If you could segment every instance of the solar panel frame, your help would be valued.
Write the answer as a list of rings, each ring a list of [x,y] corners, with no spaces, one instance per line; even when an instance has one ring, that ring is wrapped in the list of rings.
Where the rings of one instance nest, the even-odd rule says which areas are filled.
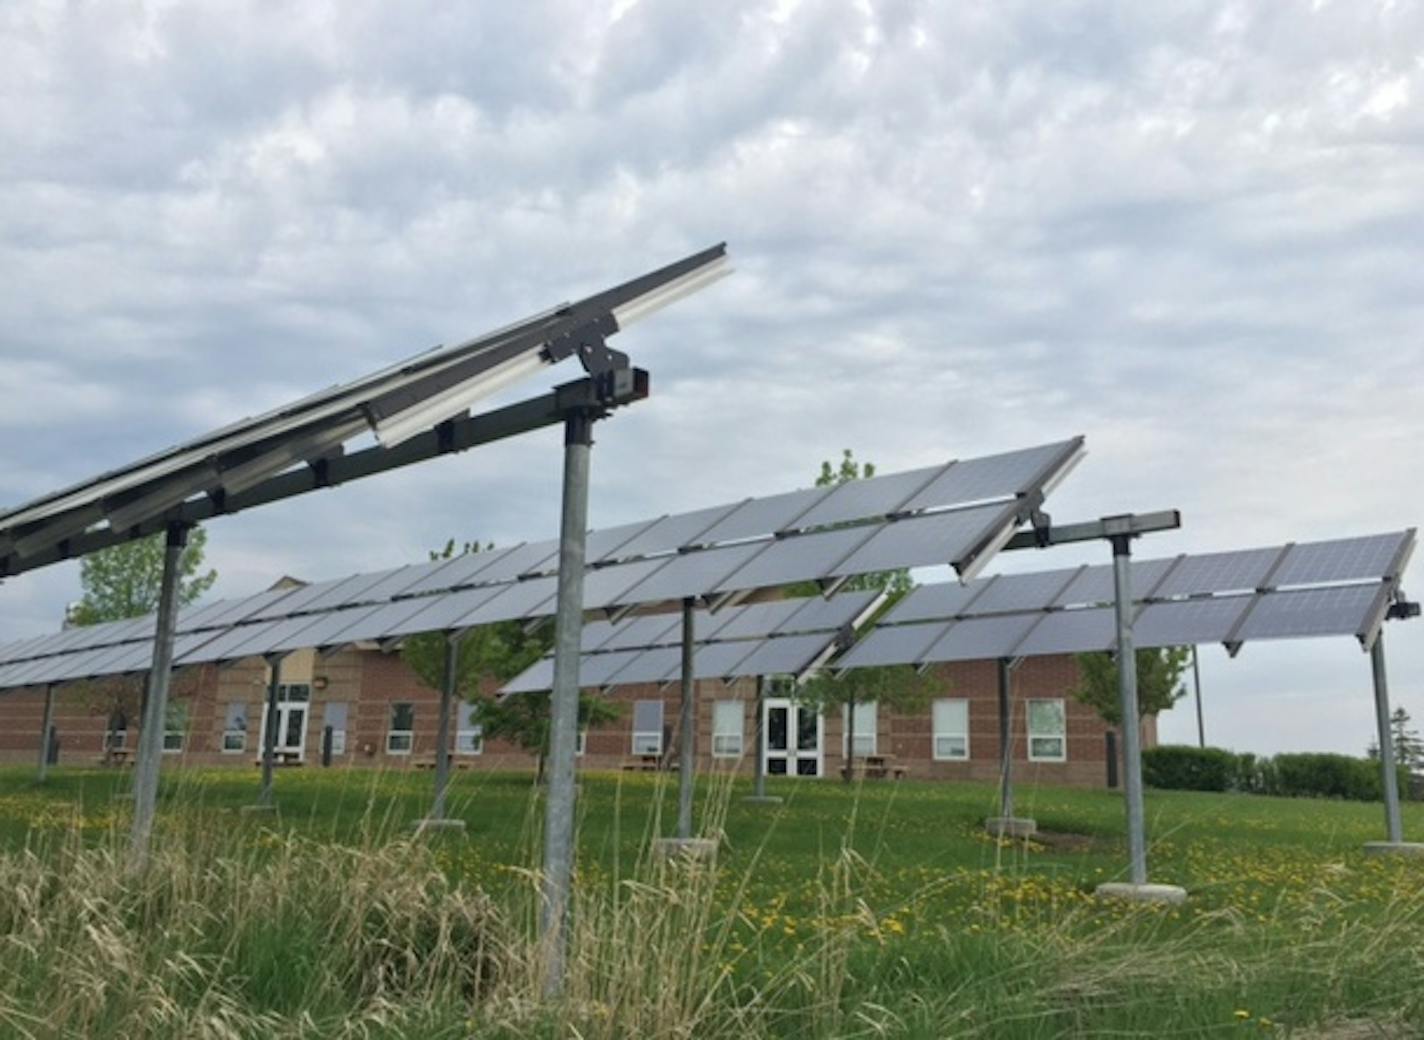
[[[767,536],[801,528],[798,519],[831,494],[830,487],[802,489],[744,500],[737,508],[701,533],[698,539],[699,544],[722,544]]]
[[[1361,635],[1369,625],[1371,612],[1379,590],[1379,583],[1318,588],[1292,589],[1263,593],[1258,596],[1236,632],[1230,638],[1233,643],[1265,639],[1314,638],[1332,635]]]
[[[942,463],[912,470],[848,481],[831,487],[831,491],[796,520],[797,529],[803,529],[892,516],[904,511],[905,505],[948,469],[952,463]]]
[[[1048,606],[1063,608],[1099,605],[1116,602],[1114,570],[1112,564],[1091,564],[1084,567],[1073,581]],[[1132,560],[1130,570],[1134,600],[1140,600],[1148,596],[1161,597],[1168,595],[1165,587],[1184,561],[1181,556],[1154,559]]]
[[[655,603],[708,594],[715,590],[751,557],[763,550],[765,543],[745,543],[682,553],[669,557],[665,565],[631,588],[624,594],[625,603]]]
[[[1111,650],[1116,644],[1117,633],[1115,609],[1106,607],[1089,607],[1078,609],[1052,612],[1042,615],[1041,619],[1015,648],[1013,656],[1046,656],[1069,653],[1084,653]]]
[[[838,528],[790,536],[765,543],[763,549],[726,577],[714,589],[718,592],[738,591],[773,587],[835,574],[837,564],[858,549],[877,532],[873,524],[854,527]]]
[[[1233,595],[1160,601],[1143,605],[1133,622],[1133,642],[1136,647],[1146,648],[1208,644],[1227,640],[1253,601],[1254,593],[1238,593]]]
[[[1086,565],[1078,567],[1000,575],[984,589],[982,594],[973,601],[975,615],[1045,609],[1056,601],[1081,575]]]
[[[1052,480],[1082,452],[1082,438],[957,461],[903,506],[905,511],[918,511],[1014,498]]]
[[[904,664],[917,664],[923,655],[949,628],[952,622],[944,621],[876,626],[834,663],[835,669],[886,666]]]
[[[739,664],[738,671],[747,676],[782,675],[799,676],[832,645],[833,640],[822,634],[809,634],[800,636],[786,636],[765,640]]]
[[[930,664],[1003,658],[1015,656],[1021,643],[1037,624],[1042,615],[1017,614],[1013,615],[993,615],[956,621],[921,653],[919,663]]]
[[[1370,536],[1292,544],[1271,579],[1273,587],[1282,587],[1354,581],[1397,576],[1394,567],[1407,541],[1411,539],[1411,532],[1389,532]]]
[[[664,554],[684,549],[701,543],[699,536],[748,500],[744,499],[737,502],[663,516],[647,529],[617,549],[617,558],[625,559]]]
[[[462,553],[449,559],[445,564],[404,590],[402,594],[414,596],[453,589],[472,584],[480,584],[480,576],[521,548],[525,542],[504,548]]]
[[[1261,588],[1288,548],[1280,545],[1245,550],[1184,555],[1177,566],[1156,591],[1158,596],[1164,598],[1196,595],[1251,591]]]
[[[941,563],[958,567],[966,566],[979,550],[1006,526],[1017,526],[1018,503],[994,504],[922,515],[884,524],[869,538],[833,567],[831,576],[847,576]]]

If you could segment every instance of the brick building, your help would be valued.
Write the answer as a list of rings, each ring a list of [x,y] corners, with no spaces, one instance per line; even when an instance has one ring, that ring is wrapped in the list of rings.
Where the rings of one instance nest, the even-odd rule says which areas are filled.
[[[398,655],[369,645],[357,645],[322,657],[311,651],[294,653],[283,662],[276,749],[296,764],[320,768],[324,729],[332,729],[333,765],[414,766],[430,761],[436,742],[438,694],[420,683]],[[902,716],[872,705],[859,706],[855,730],[857,756],[875,756],[910,778],[987,781],[997,776],[999,756],[996,667],[992,661],[940,666],[935,671],[941,686],[926,711]],[[1106,780],[1106,724],[1070,694],[1078,678],[1072,656],[1027,658],[1014,674],[1013,740],[1020,778],[1045,782],[1102,786]],[[267,665],[257,658],[221,668],[206,666],[179,674],[164,742],[170,764],[250,766],[257,760],[268,678]],[[61,765],[90,765],[125,756],[137,745],[137,681],[66,684],[55,691],[54,727]],[[618,720],[581,735],[582,767],[614,770],[625,764],[673,757],[679,693],[675,686],[618,686],[608,696],[622,706]],[[771,683],[767,694],[763,749],[769,775],[837,776],[845,762],[845,713],[820,716],[793,703],[785,686]],[[700,682],[698,755],[704,768],[753,770],[756,731],[754,680]],[[44,691],[31,688],[0,696],[0,760],[15,763],[38,760]],[[518,748],[482,739],[463,706],[457,706],[451,736],[459,764],[472,768],[532,769],[535,760]],[[1155,718],[1144,722],[1144,743],[1155,743]]]

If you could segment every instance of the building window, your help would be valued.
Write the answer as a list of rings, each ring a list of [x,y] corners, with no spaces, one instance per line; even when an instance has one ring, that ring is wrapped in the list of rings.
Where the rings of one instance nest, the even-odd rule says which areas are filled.
[[[164,753],[181,753],[183,748],[188,716],[188,706],[186,702],[169,700],[165,708],[163,743],[162,749]]]
[[[875,756],[877,752],[878,704],[872,701],[854,704],[854,757]],[[847,754],[846,741],[850,736],[849,715],[850,707],[846,704],[843,708],[843,754]]]
[[[580,729],[577,731],[576,744],[576,756],[582,756],[585,754],[587,733],[587,729]]]
[[[714,702],[712,746],[712,756],[720,758],[739,758],[743,752],[744,722],[744,709],[741,701],[731,700]]]
[[[110,716],[105,735],[104,746],[106,750],[117,750],[122,749],[126,746],[128,729],[126,714],[122,711],[116,711]]]
[[[1066,761],[1066,721],[1065,702],[1061,699],[1027,700],[1028,758],[1033,761]]]
[[[394,755],[405,755],[411,752],[413,745],[414,705],[410,702],[396,702],[391,705],[390,722],[386,742],[386,753]]]
[[[636,755],[661,755],[663,746],[663,702],[659,700],[639,700],[634,703],[632,742],[632,753]]]
[[[457,708],[457,727],[455,748],[456,754],[473,755],[481,754],[483,749],[482,726],[475,721],[478,705],[462,701]]]
[[[933,732],[933,758],[942,761],[967,760],[969,756],[968,700],[942,698],[934,700],[932,708]]]
[[[247,749],[248,705],[244,703],[230,703],[225,706],[225,717],[221,748],[224,753],[241,753]]]
[[[323,729],[331,728],[331,752],[333,756],[344,754],[346,742],[348,723],[349,705],[345,702],[328,702],[324,705],[323,724]]]

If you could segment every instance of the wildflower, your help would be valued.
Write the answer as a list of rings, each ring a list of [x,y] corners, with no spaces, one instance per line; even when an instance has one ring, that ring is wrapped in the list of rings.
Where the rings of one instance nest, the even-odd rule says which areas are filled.
[[[1235,1018],[1240,1021],[1244,1021],[1248,1020],[1252,1017],[1250,1011],[1245,1009],[1236,1009],[1234,1013]]]

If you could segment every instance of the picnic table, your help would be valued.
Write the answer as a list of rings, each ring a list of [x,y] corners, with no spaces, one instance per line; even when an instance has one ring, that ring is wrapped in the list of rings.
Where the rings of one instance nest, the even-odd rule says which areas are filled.
[[[897,780],[903,779],[907,772],[906,767],[893,763],[893,755],[874,754],[874,755],[855,756],[850,763],[842,769],[842,775],[860,776],[865,779],[887,779],[892,777]]]

